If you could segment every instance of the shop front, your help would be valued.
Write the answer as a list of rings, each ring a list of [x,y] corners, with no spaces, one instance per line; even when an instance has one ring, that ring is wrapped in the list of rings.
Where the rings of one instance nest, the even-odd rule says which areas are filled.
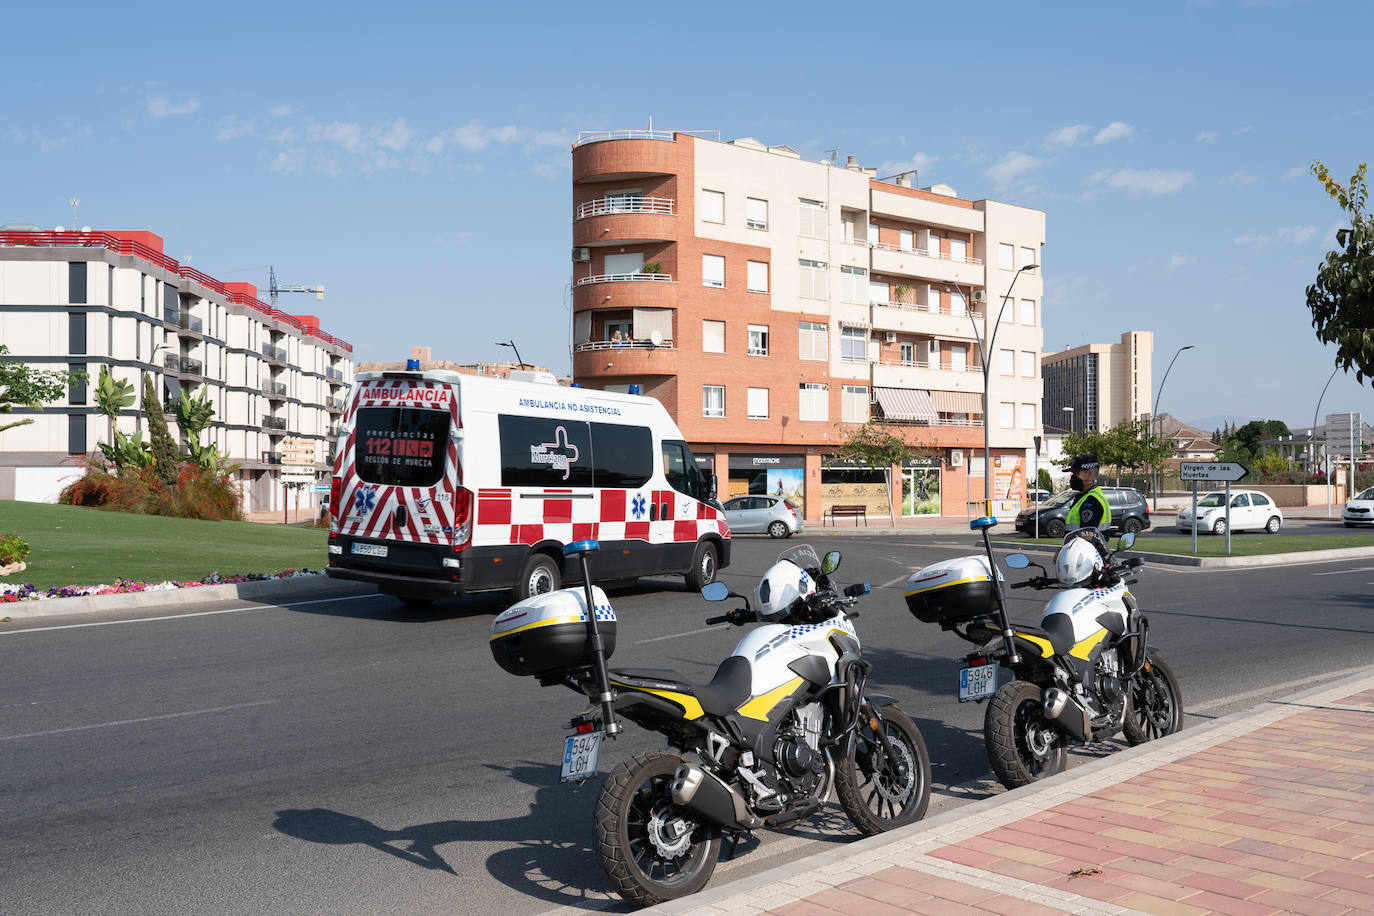
[[[749,494],[783,496],[804,513],[805,505],[805,456],[800,454],[766,455],[730,454],[728,461],[728,491],[720,495],[721,500]]]
[[[911,458],[905,460],[902,469],[902,517],[909,518],[941,514],[941,477],[942,463],[939,458]]]
[[[828,514],[832,507],[863,505],[868,516],[885,517],[890,514],[889,493],[884,470],[855,463],[837,460],[821,466],[821,497],[823,514]]]

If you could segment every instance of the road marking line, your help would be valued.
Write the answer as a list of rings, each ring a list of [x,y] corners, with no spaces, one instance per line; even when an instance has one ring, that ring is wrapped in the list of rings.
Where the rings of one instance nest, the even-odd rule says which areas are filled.
[[[98,621],[85,623],[0,631],[0,636],[7,636],[50,631],[137,623],[156,622],[268,609],[275,607],[288,607],[381,597],[377,595],[362,595],[272,604],[246,606],[210,611],[106,621]]]
[[[1326,576],[1352,573],[1357,572],[1374,571],[1374,566],[1369,567],[1362,567],[1309,574],[1313,576]]]
[[[1265,687],[1228,696],[1189,708],[1185,708],[1185,714],[1200,713],[1234,703],[1241,702],[1275,692],[1290,691],[1303,685],[1335,679],[1369,670],[1367,666],[1337,670],[1276,684]]]
[[[640,640],[636,641],[634,644],[639,645],[680,638],[686,636],[709,632],[715,629],[715,627],[707,627],[681,633]]]
[[[898,584],[907,582],[912,574],[912,572],[877,586],[880,588],[888,588]]]
[[[46,736],[58,735],[87,730],[112,727],[194,716],[274,704],[276,700],[266,700],[256,702],[231,705],[184,712],[152,716],[44,731],[16,735],[0,736],[0,741],[7,741]]]

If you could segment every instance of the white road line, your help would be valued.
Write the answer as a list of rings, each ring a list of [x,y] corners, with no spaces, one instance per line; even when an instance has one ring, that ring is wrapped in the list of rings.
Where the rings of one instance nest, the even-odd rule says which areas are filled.
[[[1366,666],[1343,669],[1271,685],[1258,689],[1236,694],[1191,707],[1185,707],[1185,713],[1199,713],[1274,693],[1281,695],[1302,686],[1356,674],[1368,670]]]
[[[1310,574],[1314,576],[1324,576],[1345,574],[1359,572],[1374,571],[1374,566],[1369,567],[1363,567],[1337,570]]]
[[[114,721],[89,725],[14,735],[0,736],[0,741],[8,741],[63,734],[94,729],[105,728],[201,715],[274,704],[276,700],[266,700],[250,703],[238,704],[177,713]]]
[[[0,631],[0,636],[9,636],[60,630],[173,620],[235,613],[286,606],[290,607],[380,597],[377,595],[361,595],[273,604],[246,606],[210,611],[118,620],[92,622],[76,624],[29,628],[5,631]]]
[[[683,637],[713,631],[716,627],[707,627],[675,634],[657,637],[637,641],[633,644],[639,645],[680,638]]]
[[[880,588],[887,588],[901,583],[905,583],[910,577],[911,573],[907,573],[907,574],[884,583],[878,586]]]

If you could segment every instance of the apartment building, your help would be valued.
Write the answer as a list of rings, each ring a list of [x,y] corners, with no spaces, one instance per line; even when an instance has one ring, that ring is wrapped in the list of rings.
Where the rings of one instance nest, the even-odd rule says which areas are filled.
[[[62,486],[82,472],[80,457],[97,452],[97,442],[112,440],[108,419],[96,409],[93,389],[102,366],[135,386],[140,398],[119,417],[119,429],[127,434],[146,428],[141,396],[143,374],[152,373],[174,436],[178,436],[174,406],[181,392],[197,397],[203,390],[216,411],[211,429],[201,435],[239,464],[245,512],[281,508],[282,441],[289,437],[314,443],[316,472],[327,472],[331,444],[353,376],[352,346],[324,332],[316,316],[286,314],[258,300],[253,284],[222,282],[165,256],[161,237],[146,231],[0,231],[0,338],[13,357],[40,368],[85,370],[89,381],[71,386],[65,402],[46,405],[40,412],[15,408],[14,414],[31,416],[36,422],[0,433],[0,498],[53,502]]]
[[[789,148],[675,132],[625,131],[584,134],[573,147],[573,377],[582,386],[639,391],[663,400],[705,468],[717,476],[722,498],[745,493],[786,493],[816,520],[832,505],[864,503],[872,514],[888,514],[882,469],[834,467],[831,462],[848,426],[878,419],[920,448],[922,456],[895,470],[902,491],[892,494],[901,515],[965,515],[982,496],[985,476],[991,470],[994,499],[1013,497],[1025,485],[1026,456],[1041,425],[1042,280],[1038,268],[1045,231],[1044,212],[996,201],[963,199],[947,185],[917,189],[914,173],[884,178],[851,159],[846,166],[806,160]],[[1001,319],[989,362],[990,456],[984,452],[983,373],[979,343],[997,324]]]
[[[386,362],[366,362],[357,365],[357,372],[405,370],[411,363],[417,363],[420,370],[442,370],[467,375],[477,375],[492,378],[509,378],[513,371],[540,373],[554,376],[549,368],[512,360],[490,361],[479,361],[471,363],[459,363],[447,360],[437,360],[432,357],[431,346],[412,346],[409,360]],[[562,379],[560,383],[567,384],[568,379]]]
[[[1151,417],[1153,333],[1149,331],[1131,331],[1123,334],[1118,344],[1088,344],[1041,356],[1044,390],[1043,411],[1046,423],[1073,430],[1107,430],[1125,420]]]

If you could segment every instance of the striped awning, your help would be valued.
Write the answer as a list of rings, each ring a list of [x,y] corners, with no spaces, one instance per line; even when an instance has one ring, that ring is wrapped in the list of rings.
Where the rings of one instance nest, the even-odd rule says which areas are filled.
[[[982,415],[983,411],[981,395],[972,392],[944,391],[931,391],[930,396],[935,409],[940,413],[955,414]]]
[[[938,414],[931,400],[930,393],[925,390],[875,387],[873,391],[885,418],[891,420],[934,422],[938,420]]]

